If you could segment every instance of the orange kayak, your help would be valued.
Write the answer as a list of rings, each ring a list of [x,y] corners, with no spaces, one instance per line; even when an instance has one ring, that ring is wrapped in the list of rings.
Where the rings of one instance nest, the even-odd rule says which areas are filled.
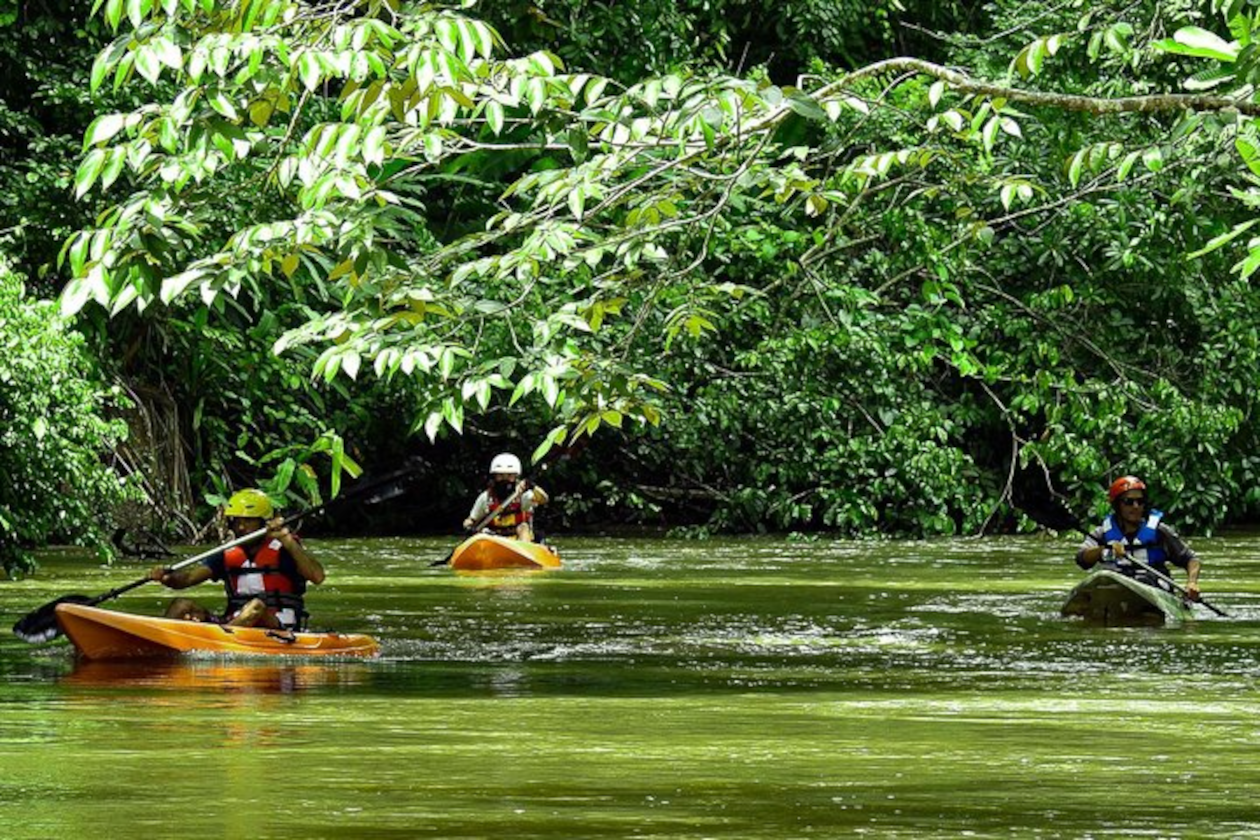
[[[136,615],[63,602],[56,607],[56,620],[81,657],[88,659],[121,659],[174,656],[187,653],[244,654],[306,657],[321,656],[369,657],[377,655],[380,646],[371,636],[353,634],[294,632],[247,627],[229,627],[215,624]]]
[[[500,569],[534,569],[557,568],[562,565],[559,556],[545,545],[487,534],[475,534],[459,545],[453,553],[450,564],[453,569],[463,571],[480,571]]]

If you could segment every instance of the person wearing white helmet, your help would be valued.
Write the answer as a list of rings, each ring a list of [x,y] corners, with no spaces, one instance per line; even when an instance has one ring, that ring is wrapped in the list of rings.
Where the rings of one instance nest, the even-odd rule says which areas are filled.
[[[548,502],[550,498],[542,489],[526,479],[521,478],[521,461],[512,453],[501,453],[492,459],[489,471],[489,479],[486,489],[480,493],[463,525],[466,530],[471,530],[477,523],[494,514],[483,530],[502,536],[512,537],[529,542],[535,541],[532,524],[534,509]]]

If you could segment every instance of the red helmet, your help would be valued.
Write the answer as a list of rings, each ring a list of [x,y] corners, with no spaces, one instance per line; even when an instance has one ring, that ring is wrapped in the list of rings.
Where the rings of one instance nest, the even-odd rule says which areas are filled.
[[[1139,478],[1131,475],[1127,475],[1119,478],[1110,486],[1109,493],[1109,499],[1110,503],[1115,504],[1118,498],[1123,494],[1131,490],[1139,490],[1146,491],[1147,487]]]

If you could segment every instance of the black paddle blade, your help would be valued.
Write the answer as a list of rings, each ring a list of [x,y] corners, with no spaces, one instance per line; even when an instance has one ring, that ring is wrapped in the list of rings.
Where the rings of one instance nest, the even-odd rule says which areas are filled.
[[[401,496],[408,491],[408,483],[412,480],[413,476],[405,476],[397,481],[383,486],[366,497],[363,503],[366,505],[375,505]]]
[[[61,635],[61,630],[56,621],[55,609],[59,604],[68,603],[91,605],[97,603],[96,599],[82,595],[67,595],[50,602],[29,613],[14,624],[12,630],[17,637],[31,644],[42,644],[53,640]]]

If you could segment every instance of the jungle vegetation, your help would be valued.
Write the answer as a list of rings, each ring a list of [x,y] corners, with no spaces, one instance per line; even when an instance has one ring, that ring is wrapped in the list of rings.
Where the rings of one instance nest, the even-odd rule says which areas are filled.
[[[1254,519],[1260,504],[1257,411],[1260,239],[1251,232],[1260,195],[1257,6],[1237,0],[1150,2],[801,2],[512,0],[441,4],[380,0],[304,3],[291,0],[0,0],[0,291],[2,466],[12,479],[0,486],[0,561],[13,570],[50,539],[98,545],[120,519],[139,516],[171,538],[193,538],[225,492],[255,482],[296,503],[328,493],[341,474],[420,455],[430,490],[389,527],[452,530],[493,452],[508,448],[536,460],[559,497],[553,528],[635,521],[689,529],[915,536],[1030,530],[1029,507],[1051,502],[1092,517],[1111,478],[1134,471],[1190,534]]]

